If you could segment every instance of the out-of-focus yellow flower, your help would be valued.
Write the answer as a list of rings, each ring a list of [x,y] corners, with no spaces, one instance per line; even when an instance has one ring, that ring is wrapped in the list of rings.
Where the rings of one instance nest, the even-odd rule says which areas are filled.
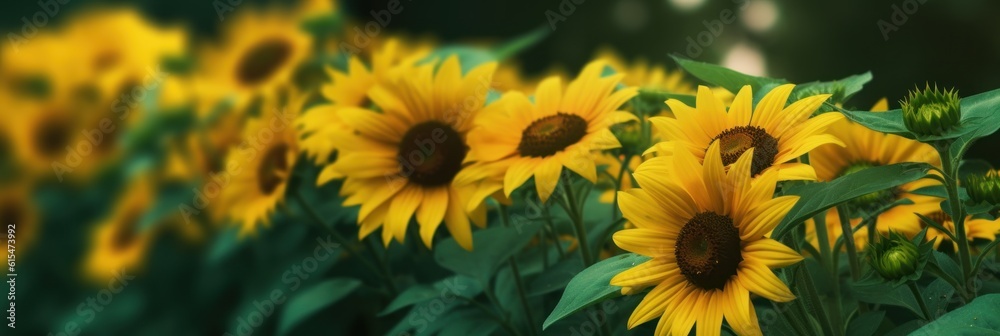
[[[160,229],[159,225],[147,228],[139,228],[143,218],[153,205],[155,195],[154,182],[151,178],[143,176],[131,181],[126,189],[109,215],[98,223],[92,234],[90,250],[85,260],[84,269],[86,275],[90,278],[98,281],[110,279],[116,274],[124,270],[129,271],[142,267],[142,261]]]
[[[301,110],[308,96],[289,88],[284,94],[274,95],[264,101],[260,116],[248,121],[243,133],[244,141],[237,147],[230,150],[223,168],[233,178],[228,186],[223,186],[221,201],[217,204],[225,209],[229,217],[238,221],[241,236],[255,233],[259,222],[267,227],[270,223],[270,216],[278,204],[284,201],[285,191],[298,156],[299,150],[295,129],[292,123]]]
[[[970,242],[977,238],[992,241],[996,239],[997,234],[1000,234],[1000,219],[994,220],[975,218],[971,216],[967,216],[964,222],[966,230],[966,237]],[[953,241],[944,233],[935,228],[928,226],[921,220],[921,228],[927,228],[926,238],[927,242],[933,240],[933,248],[938,249],[942,242],[951,241],[952,245],[952,251],[958,251],[958,243]],[[949,231],[952,235],[956,235],[954,223],[951,217],[946,214],[942,211],[937,211],[926,216],[935,221]]]
[[[637,87],[641,89],[652,89],[671,93],[684,94],[694,94],[696,91],[696,87],[685,80],[683,71],[677,70],[670,71],[661,65],[654,65],[643,59],[639,59],[631,63],[627,61],[612,49],[605,48],[598,51],[596,59],[606,60],[610,66],[617,70],[625,76],[622,81],[625,85]]]
[[[426,57],[429,50],[421,49],[414,51],[403,50],[404,48],[398,40],[390,39],[379,49],[373,53],[368,67],[359,56],[350,56],[346,72],[326,67],[331,81],[321,87],[321,93],[329,103],[312,107],[295,122],[302,136],[301,147],[318,164],[328,163],[331,155],[336,151],[336,144],[332,138],[334,133],[346,131],[346,126],[341,119],[340,111],[345,108],[380,109],[373,102],[370,92],[375,85],[386,83],[401,71],[410,68],[417,62]],[[322,184],[327,181],[322,178],[317,183]]]
[[[218,99],[232,99],[234,109],[241,111],[256,97],[273,95],[280,86],[290,83],[296,70],[309,56],[312,45],[311,37],[301,29],[301,20],[293,13],[245,9],[226,21],[221,45],[204,48],[199,59],[200,65],[197,70],[197,89],[209,99],[202,99],[198,110],[209,111],[218,103]]]
[[[16,248],[15,252],[17,257],[22,256],[33,247],[34,243],[41,231],[40,213],[34,204],[31,199],[31,191],[27,183],[20,182],[12,185],[6,185],[0,188],[0,220],[3,225],[14,225],[16,241]]]

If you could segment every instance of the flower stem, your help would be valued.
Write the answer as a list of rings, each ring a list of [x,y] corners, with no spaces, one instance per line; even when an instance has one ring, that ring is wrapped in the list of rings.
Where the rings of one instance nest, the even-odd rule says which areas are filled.
[[[615,188],[613,197],[613,201],[611,206],[612,212],[611,220],[616,220],[620,214],[618,208],[618,191],[620,191],[622,187],[622,181],[625,174],[629,169],[627,166],[631,159],[631,156],[626,154],[620,162],[620,169],[614,182]]]
[[[565,203],[567,203],[564,209],[570,217],[573,222],[575,231],[580,247],[581,253],[585,266],[588,267],[594,263],[591,253],[584,223],[582,217],[572,186],[567,186],[568,181],[564,181],[561,185],[564,191]]]
[[[954,165],[949,150],[950,146],[942,144],[935,146],[943,165],[945,184],[951,209],[951,215],[955,230],[955,236],[958,247],[958,254],[963,273],[962,275],[963,283],[968,284],[968,280],[973,278],[971,257],[968,239],[966,233],[964,209],[958,191],[958,167]],[[976,296],[975,289],[966,285],[962,293],[965,298],[969,301]]]
[[[530,335],[536,335],[536,330],[531,311],[530,305],[527,299],[525,288],[523,283],[518,265],[516,260],[516,256],[513,256],[508,259],[508,263],[514,278],[520,301],[529,327]],[[507,206],[500,205],[500,214],[504,227],[510,227],[510,223]],[[542,253],[545,254],[548,252],[543,250]]]
[[[922,312],[924,316],[925,320],[930,321],[932,317],[927,307],[924,299],[920,292],[919,288],[917,286],[914,281],[907,281],[907,284],[910,290],[916,299]]]
[[[328,226],[312,205],[307,202],[301,191],[295,193],[295,197],[310,216],[315,224],[331,234],[332,237],[352,255],[362,262],[364,266],[380,276],[384,277],[388,291],[394,297],[399,293],[391,277],[388,273],[384,273],[389,268],[380,269],[376,267],[366,258],[362,257],[360,251],[339,233]],[[375,258],[381,260],[378,256],[376,251],[373,249],[371,251]]]
[[[860,263],[853,235],[853,231],[850,221],[850,217],[845,206],[839,206],[837,209],[841,224],[842,230],[842,237],[845,247],[847,250],[849,264],[851,272],[852,280],[856,282],[861,278],[861,272]]]

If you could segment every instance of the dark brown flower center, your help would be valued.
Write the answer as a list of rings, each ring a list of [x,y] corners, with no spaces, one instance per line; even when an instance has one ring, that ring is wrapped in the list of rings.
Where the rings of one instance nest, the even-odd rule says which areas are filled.
[[[142,209],[134,208],[129,210],[119,223],[115,223],[115,227],[111,242],[112,248],[119,251],[124,250],[130,246],[134,241],[137,235],[136,229],[140,224],[143,214]]]
[[[23,230],[23,225],[25,226],[29,224],[23,221],[26,219],[25,209],[23,204],[19,204],[19,201],[12,199],[8,199],[0,203],[0,224],[5,225],[13,224],[17,226],[19,230]]]
[[[518,150],[523,157],[544,157],[552,155],[580,141],[586,134],[588,123],[578,115],[560,112],[554,115],[544,117],[536,120],[523,130]]]
[[[239,82],[246,85],[256,85],[270,78],[292,55],[293,46],[286,40],[278,38],[273,38],[261,42],[252,48],[242,58],[239,62],[236,75]]]
[[[397,158],[400,166],[400,174],[413,182],[423,186],[439,186],[449,184],[460,170],[468,150],[460,134],[450,125],[436,121],[428,121],[414,126],[405,133],[399,145],[399,150]]]
[[[44,155],[49,156],[58,154],[65,146],[69,145],[70,139],[70,126],[66,120],[55,118],[51,118],[44,121],[39,127],[34,135],[34,144],[37,150]]]
[[[287,154],[289,150],[289,146],[284,143],[280,143],[268,149],[258,166],[257,177],[258,187],[263,194],[268,195],[272,193],[283,182],[288,175],[289,166],[290,166]]]
[[[685,224],[676,240],[675,255],[682,274],[692,283],[703,289],[723,289],[730,277],[736,274],[738,266],[742,262],[741,243],[738,231],[731,218],[711,212],[704,212],[696,215]]]
[[[741,155],[751,148],[754,148],[754,151],[751,168],[751,175],[755,175],[759,174],[772,165],[778,153],[778,140],[773,137],[760,127],[754,126],[737,126],[721,133],[713,139],[720,141],[720,150],[723,162],[726,166],[735,163]]]

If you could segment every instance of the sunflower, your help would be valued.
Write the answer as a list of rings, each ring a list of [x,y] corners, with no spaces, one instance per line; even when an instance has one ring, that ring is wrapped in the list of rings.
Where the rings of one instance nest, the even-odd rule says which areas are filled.
[[[57,175],[60,180],[67,177],[80,178],[86,175],[94,166],[94,159],[88,156],[94,151],[94,147],[83,135],[85,118],[70,101],[57,98],[49,102],[30,102],[17,113],[11,113],[5,120],[5,126],[17,162],[28,175]]]
[[[109,216],[98,223],[93,232],[91,248],[84,265],[86,274],[92,279],[101,280],[108,279],[124,268],[139,267],[144,256],[157,234],[158,226],[144,229],[139,227],[144,217],[153,206],[154,198],[154,182],[149,178],[139,178],[131,183],[119,200]]]
[[[107,101],[109,107],[111,100],[118,99],[124,90],[130,90],[144,81],[148,82],[160,78],[160,63],[169,58],[182,56],[186,51],[187,44],[185,30],[176,27],[162,28],[149,22],[133,9],[115,9],[88,12],[77,17],[69,23],[66,29],[66,49],[74,50],[74,63],[92,83],[102,102]]]
[[[70,92],[88,80],[80,67],[76,66],[73,53],[65,52],[65,38],[47,30],[42,30],[28,42],[14,43],[7,39],[0,50],[0,100],[5,108],[0,114],[14,113],[25,103],[37,103],[51,100],[55,97]]]
[[[412,50],[410,54],[406,54],[399,40],[390,39],[372,54],[370,69],[358,56],[350,56],[346,72],[327,67],[326,69],[331,81],[321,87],[321,94],[331,103],[319,105],[308,110],[296,122],[302,138],[301,147],[317,164],[326,164],[336,149],[335,144],[331,139],[332,134],[346,130],[346,126],[340,119],[339,111],[344,108],[374,108],[369,92],[377,84],[387,82],[393,74],[410,67],[418,61],[426,57],[429,51],[425,49]],[[321,184],[329,180],[321,180],[317,182]]]
[[[31,248],[40,231],[39,211],[31,200],[31,195],[29,187],[26,183],[17,183],[12,186],[8,185],[0,190],[0,219],[5,226],[13,224],[16,232],[16,248],[15,253],[20,256]]]
[[[235,109],[240,110],[256,97],[274,94],[279,87],[288,83],[292,80],[296,70],[310,54],[312,42],[308,34],[300,29],[301,22],[294,14],[272,11],[246,11],[233,17],[224,29],[223,44],[217,48],[207,48],[200,59],[204,61],[198,70],[200,77],[198,85],[200,91],[210,92],[219,97],[232,97]],[[207,105],[199,106],[200,110],[209,110],[216,103],[207,99]]]
[[[829,126],[828,133],[832,136],[843,140],[845,147],[823,146],[815,149],[809,154],[810,164],[814,169],[819,181],[828,181],[867,168],[904,162],[924,162],[937,167],[941,166],[940,158],[932,146],[898,136],[870,130],[862,125],[843,119],[835,122]],[[916,190],[925,187],[940,185],[938,181],[931,179],[922,179],[887,190],[880,191],[862,196],[845,204],[849,209],[873,211],[902,199],[909,199],[913,204],[895,206],[878,215],[876,229],[883,234],[888,234],[889,228],[912,238],[921,230],[920,219],[913,213],[928,215],[940,210],[941,198],[911,193]],[[840,233],[838,216],[835,210],[831,210],[833,215],[828,214],[828,218],[833,218],[838,227],[829,233],[831,238],[836,238]],[[887,104],[884,100],[872,108],[873,114],[887,109]],[[859,248],[865,244],[858,244]]]
[[[607,64],[602,61],[594,61],[587,65],[577,78],[564,87],[559,77],[549,77],[541,82],[532,101],[522,93],[516,91],[507,93],[476,119],[477,130],[470,135],[470,156],[481,163],[479,167],[494,165],[506,167],[502,184],[493,185],[498,190],[502,188],[507,197],[534,175],[536,188],[542,201],[546,201],[555,189],[563,167],[570,169],[593,183],[597,180],[596,164],[593,156],[595,151],[620,147],[620,143],[608,128],[614,124],[637,119],[633,114],[616,109],[636,95],[636,88],[625,88],[615,91],[623,75],[601,76]]]
[[[773,89],[764,96],[754,109],[750,108],[753,94],[750,86],[744,86],[737,94],[731,107],[726,111],[724,105],[708,87],[700,86],[697,95],[697,107],[690,107],[675,99],[666,101],[676,118],[662,117],[650,118],[650,122],[657,128],[665,141],[654,146],[649,151],[668,155],[685,149],[701,160],[710,144],[721,141],[723,162],[728,166],[735,162],[742,154],[751,148],[755,148],[751,175],[756,176],[773,167],[780,168],[779,180],[816,180],[816,173],[809,165],[792,161],[815,148],[828,144],[844,145],[837,137],[823,133],[830,124],[844,118],[842,114],[834,112],[826,113],[810,118],[811,114],[831,95],[816,95],[805,98],[785,106],[786,101],[794,87],[791,83]]]
[[[723,318],[739,334],[761,334],[754,307],[750,302],[750,292],[779,303],[795,299],[791,291],[770,269],[792,265],[804,258],[779,242],[767,237],[797,201],[797,196],[772,197],[780,172],[774,169],[766,171],[751,182],[750,175],[755,148],[748,150],[737,159],[727,173],[718,141],[710,145],[702,166],[696,156],[682,150],[671,157],[656,157],[641,165],[635,176],[642,188],[621,192],[618,201],[624,216],[638,228],[619,231],[612,236],[616,244],[624,250],[651,257],[648,261],[618,274],[611,279],[611,285],[623,287],[623,293],[635,293],[637,288],[652,288],[633,312],[628,321],[629,329],[660,316],[655,335],[687,335],[694,324],[698,335],[719,335]]]
[[[356,107],[345,107],[339,111],[343,121],[353,131],[338,133],[334,141],[351,145],[340,148],[339,157],[329,170],[346,177],[341,190],[346,206],[361,205],[358,220],[360,227],[359,237],[364,238],[381,226],[383,243],[387,246],[394,239],[403,243],[411,217],[416,217],[421,238],[426,246],[430,247],[437,228],[443,221],[451,234],[464,249],[471,250],[473,246],[470,222],[485,227],[485,205],[480,204],[467,211],[467,199],[476,192],[474,186],[459,186],[453,181],[464,168],[469,150],[465,140],[472,128],[473,118],[482,110],[488,91],[488,85],[496,64],[490,63],[477,66],[463,77],[458,59],[453,56],[445,60],[435,75],[433,63],[406,70],[405,75],[373,88],[369,96],[382,113]]]
[[[223,168],[232,175],[232,180],[228,186],[224,186],[219,206],[227,211],[230,218],[236,219],[241,227],[240,236],[256,233],[257,223],[270,224],[270,216],[277,205],[283,201],[286,189],[298,156],[299,150],[295,128],[291,124],[306,102],[307,95],[288,90],[286,95],[275,95],[265,100],[259,117],[249,120],[243,132],[244,141],[236,148],[230,150]],[[286,98],[283,105],[279,98]]]
[[[611,67],[620,70],[625,76],[622,80],[624,85],[638,87],[644,89],[654,89],[654,90],[680,94],[695,94],[695,86],[685,80],[684,72],[679,70],[667,70],[664,66],[650,64],[644,59],[639,59],[631,63],[626,61],[612,49],[607,48],[598,51],[596,58],[606,60]]]
[[[978,218],[967,216],[964,222],[966,229],[966,237],[970,242],[977,238],[992,241],[996,239],[997,234],[1000,234],[1000,219],[993,220]],[[938,249],[942,242],[951,241],[948,235],[933,227],[929,227],[921,220],[921,228],[927,228],[926,239],[933,242],[934,249]],[[927,217],[939,223],[953,235],[955,234],[955,230],[954,223],[951,217],[942,211],[937,211],[928,215]],[[958,251],[958,246],[957,242],[952,242],[952,251]]]

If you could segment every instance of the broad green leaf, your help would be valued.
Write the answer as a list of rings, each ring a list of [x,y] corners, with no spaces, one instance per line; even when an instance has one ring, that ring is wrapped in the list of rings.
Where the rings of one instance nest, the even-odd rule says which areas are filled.
[[[870,336],[874,334],[883,320],[886,311],[877,310],[879,311],[871,311],[858,315],[849,322],[847,329],[847,335],[864,336]]]
[[[903,121],[903,113],[901,109],[897,109],[883,112],[855,111],[840,110],[846,117],[873,130],[902,136],[911,139],[927,141],[946,139],[958,139],[952,146],[952,152],[960,151],[977,139],[995,133],[1000,126],[1000,89],[971,96],[961,99],[962,118],[959,126],[952,129],[939,136],[918,136],[907,129]]]
[[[282,335],[288,334],[297,325],[324,308],[342,299],[352,292],[362,284],[358,279],[342,278],[333,278],[324,281],[305,289],[288,300],[282,313],[278,328],[278,333]]]
[[[421,333],[430,334],[437,332],[437,336],[458,336],[481,335],[490,335],[501,326],[488,315],[480,310],[471,307],[463,310],[453,312],[433,323],[425,330]]]
[[[473,298],[482,292],[482,288],[477,280],[461,275],[457,275],[443,279],[432,284],[418,284],[407,289],[398,295],[378,316],[384,316],[405,307],[437,298],[449,295],[456,295],[468,298]]]
[[[812,95],[823,93],[832,95],[830,101],[834,103],[842,103],[850,99],[853,95],[861,90],[865,84],[872,80],[872,76],[870,72],[866,72],[862,74],[854,75],[839,80],[827,82],[813,82],[800,84],[796,86],[792,94],[792,100],[797,100]]]
[[[677,62],[679,66],[692,75],[710,84],[720,86],[735,94],[745,85],[750,85],[755,93],[765,91],[765,88],[787,83],[785,80],[754,76],[748,75],[717,65],[690,60],[675,56],[670,56]]]
[[[654,89],[643,88],[639,90],[637,98],[659,106],[659,110],[666,109],[665,101],[672,99],[676,99],[689,106],[696,106],[696,96],[687,94],[672,93],[670,92],[654,90]]]
[[[612,297],[621,295],[621,287],[609,285],[611,278],[624,271],[650,259],[648,257],[630,253],[617,256],[599,262],[589,267],[578,274],[569,282],[555,308],[550,314],[543,324],[543,330],[561,319],[571,315],[587,307]]]
[[[968,159],[962,161],[959,167],[959,176],[960,180],[964,181],[967,176],[971,174],[978,174],[982,175],[994,169],[992,165],[988,161],[980,159]]]
[[[946,314],[924,326],[911,334],[915,336],[932,335],[1000,335],[1000,314],[996,313],[1000,310],[1000,294],[991,294],[978,297],[968,304]]]
[[[567,258],[548,269],[538,277],[529,283],[527,293],[530,296],[536,296],[549,293],[564,288],[576,274],[583,270],[583,263],[580,258]]]
[[[905,308],[911,311],[917,316],[923,316],[916,299],[907,286],[893,286],[884,282],[871,281],[851,284],[853,296],[860,301],[877,304],[881,304],[897,306]]]
[[[924,288],[921,293],[925,300],[928,309],[933,319],[938,318],[946,313],[955,293],[955,288],[951,286],[948,282],[942,279],[937,279]]]
[[[474,251],[467,251],[458,245],[454,238],[449,238],[438,243],[434,250],[435,260],[442,266],[458,274],[466,275],[478,279],[485,285],[501,264],[506,264],[506,260],[519,251],[533,238],[542,225],[528,222],[530,223],[517,223],[509,227],[495,227],[473,233]]]
[[[777,227],[774,232],[774,237],[780,238],[795,225],[832,207],[852,199],[869,193],[892,188],[924,177],[932,167],[925,163],[898,163],[896,164],[874,167],[844,176],[828,182],[809,183],[795,186],[788,189],[785,195],[799,195],[800,199]]]

